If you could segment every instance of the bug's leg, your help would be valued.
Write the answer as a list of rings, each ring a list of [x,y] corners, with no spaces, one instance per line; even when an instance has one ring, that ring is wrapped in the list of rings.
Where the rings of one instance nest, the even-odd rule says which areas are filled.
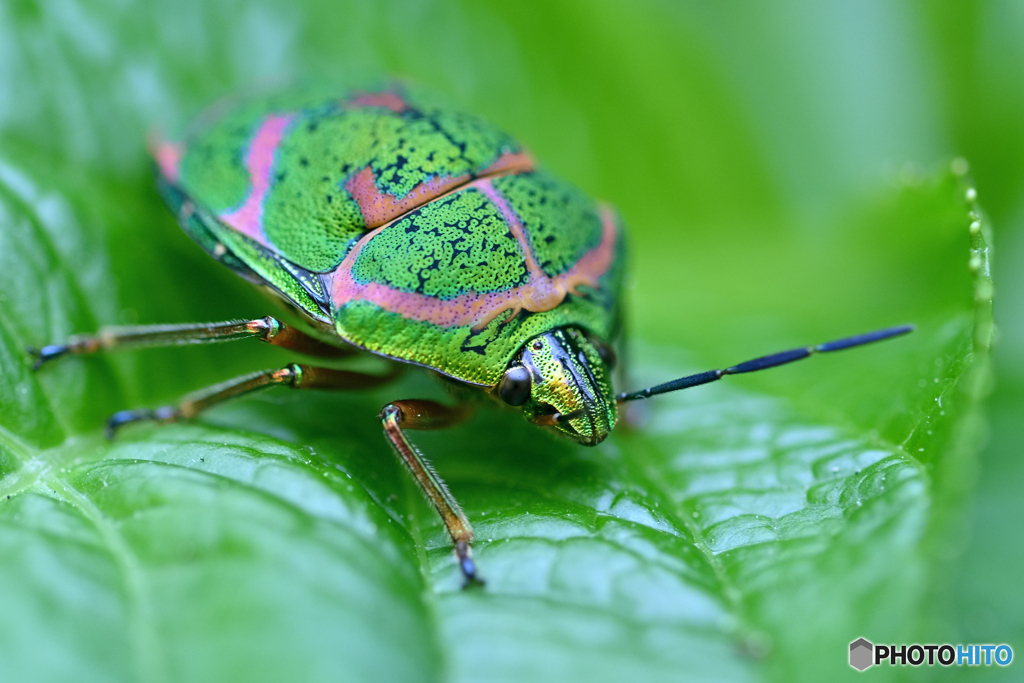
[[[465,580],[464,588],[475,582],[483,583],[477,575],[476,567],[471,555],[473,536],[472,528],[459,505],[435,470],[405,435],[404,429],[441,429],[454,425],[468,417],[471,409],[467,405],[451,408],[432,401],[420,400],[403,400],[393,402],[384,407],[380,414],[385,435],[424,493],[439,513],[453,542],[455,555]]]
[[[321,357],[338,357],[357,352],[336,347],[321,341],[272,317],[268,316],[254,320],[175,325],[159,325],[103,328],[94,335],[75,335],[65,343],[48,345],[38,349],[29,347],[28,351],[35,357],[34,370],[48,361],[67,355],[78,355],[110,350],[125,350],[138,348],[221,342],[253,337],[270,344],[293,350],[304,354]]]
[[[117,412],[108,419],[105,431],[107,438],[113,438],[118,429],[129,423],[141,421],[153,421],[167,423],[192,418],[207,409],[228,400],[266,387],[282,385],[297,389],[359,389],[376,387],[385,383],[397,376],[399,368],[386,375],[376,375],[296,364],[291,364],[278,370],[257,372],[230,380],[187,395],[179,403],[152,409],[136,409]]]

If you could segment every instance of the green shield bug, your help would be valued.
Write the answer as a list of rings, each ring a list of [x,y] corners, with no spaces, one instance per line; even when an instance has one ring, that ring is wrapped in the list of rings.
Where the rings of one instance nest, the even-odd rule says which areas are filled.
[[[235,101],[202,119],[180,141],[155,144],[158,190],[184,230],[212,257],[254,283],[266,287],[300,314],[298,327],[271,318],[208,324],[108,328],[35,350],[36,367],[61,356],[133,347],[221,341],[251,337],[311,356],[334,357],[369,351],[399,364],[419,365],[498,404],[520,408],[528,421],[591,447],[603,441],[619,422],[621,404],[799,360],[815,353],[845,349],[910,332],[907,325],[771,355],[632,392],[616,392],[612,377],[623,271],[623,225],[615,211],[541,169],[515,140],[483,120],[436,104],[430,95],[399,83],[365,89],[297,89]],[[387,439],[443,519],[467,585],[477,579],[470,524],[440,477],[407,438],[406,430],[450,427],[468,415],[468,403],[452,406],[409,398],[388,403],[378,415]],[[131,421],[181,421],[225,400],[266,386],[283,385],[298,389],[357,389],[384,383],[393,378],[294,363],[283,368],[249,375],[188,396],[176,405],[118,412],[107,421],[108,436]]]

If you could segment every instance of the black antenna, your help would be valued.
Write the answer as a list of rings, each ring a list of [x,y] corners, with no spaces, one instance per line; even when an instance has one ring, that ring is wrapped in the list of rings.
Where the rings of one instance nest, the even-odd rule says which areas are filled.
[[[867,333],[812,346],[788,350],[747,361],[725,369],[712,370],[684,377],[662,384],[642,390],[616,395],[617,402],[631,401],[689,388],[716,381],[727,375],[747,373],[775,367],[806,358],[816,353],[823,353],[847,349],[887,339],[909,333],[916,328],[912,325],[904,325]]]

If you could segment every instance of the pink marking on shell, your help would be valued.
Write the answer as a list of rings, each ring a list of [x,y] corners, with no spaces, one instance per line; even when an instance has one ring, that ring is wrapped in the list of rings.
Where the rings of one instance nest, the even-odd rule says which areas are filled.
[[[294,114],[268,116],[262,123],[251,141],[246,159],[246,165],[250,178],[251,191],[248,197],[240,207],[233,211],[220,214],[219,218],[234,229],[266,245],[267,241],[263,228],[263,203],[267,192],[271,186],[271,177],[275,153],[281,142],[285,129],[294,118]]]
[[[479,177],[493,177],[501,175],[509,175],[528,172],[533,170],[534,166],[534,162],[532,156],[524,150],[519,152],[503,152],[495,162],[478,174]]]
[[[166,179],[172,183],[177,184],[180,179],[180,166],[184,153],[184,147],[181,143],[157,142],[152,146],[152,153],[157,164],[161,175]]]
[[[368,93],[360,93],[346,102],[347,106],[358,107],[366,107],[375,106],[389,109],[397,113],[401,113],[408,109],[409,107],[405,100],[399,95],[393,92],[386,92]]]
[[[478,174],[464,174],[457,176],[434,176],[415,186],[403,197],[399,199],[378,189],[372,168],[368,166],[348,179],[345,186],[359,207],[367,228],[375,228],[389,222],[410,211],[466,184],[475,176],[493,176],[532,171],[533,165],[532,158],[525,152],[515,153],[507,152],[500,155],[493,164]]]
[[[613,263],[617,234],[614,218],[610,209],[601,206],[602,237],[599,244],[584,254],[570,270],[553,278],[546,275],[539,267],[519,218],[492,186],[488,178],[469,184],[489,197],[503,215],[514,237],[521,244],[529,274],[528,284],[505,291],[480,294],[468,293],[446,300],[418,293],[401,291],[376,282],[360,284],[353,279],[351,271],[356,258],[367,243],[388,225],[377,228],[361,238],[335,272],[332,281],[332,303],[336,308],[352,301],[368,301],[385,310],[399,314],[408,319],[432,323],[444,328],[468,326],[480,330],[505,311],[509,320],[524,309],[531,312],[543,312],[557,307],[569,293],[578,294],[577,287],[584,285],[597,288],[599,279]]]
[[[345,186],[359,207],[367,228],[375,228],[388,222],[464,183],[469,179],[469,175],[434,177],[414,187],[400,200],[389,194],[383,193],[377,188],[375,178],[371,167],[367,167],[349,179]]]

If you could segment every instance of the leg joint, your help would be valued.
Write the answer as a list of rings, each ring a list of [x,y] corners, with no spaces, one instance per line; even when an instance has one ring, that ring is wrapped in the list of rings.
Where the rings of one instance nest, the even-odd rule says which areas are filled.
[[[292,387],[298,387],[302,384],[303,374],[302,366],[294,363],[290,363],[284,368],[277,372],[281,373],[282,383]]]
[[[258,337],[262,341],[270,343],[278,334],[281,330],[283,326],[277,319],[271,316],[263,317],[246,323],[246,327],[250,332]]]
[[[381,411],[378,417],[385,423],[392,421],[397,425],[401,424],[404,418],[404,415],[400,407],[392,403],[385,406]]]
[[[301,385],[303,373],[301,366],[292,362],[283,368],[269,373],[269,384],[279,384],[297,388]]]

